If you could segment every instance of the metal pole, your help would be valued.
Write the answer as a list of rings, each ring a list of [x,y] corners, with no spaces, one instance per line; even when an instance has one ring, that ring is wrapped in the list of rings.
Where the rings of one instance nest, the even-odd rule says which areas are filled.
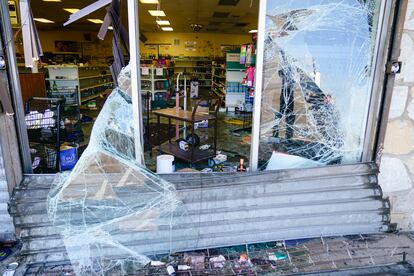
[[[177,76],[176,87],[176,94],[175,92],[176,100],[176,109],[177,115],[179,112],[179,93],[180,89],[179,85],[179,81],[180,75],[183,73],[179,72]],[[177,119],[176,121],[176,138],[178,141],[179,137],[179,123]],[[187,137],[183,137],[184,139]]]
[[[385,72],[388,75],[385,77],[381,102],[381,109],[379,112],[378,128],[373,154],[374,154],[373,158],[378,166],[380,167],[386,132],[388,123],[388,119],[392,97],[392,94],[396,77],[395,74]],[[392,26],[391,31],[389,50],[387,54],[387,64],[397,61],[400,55],[401,42],[408,3],[408,1],[402,0],[396,0]]]
[[[392,13],[394,4],[390,1],[382,1],[380,7],[380,13],[378,23],[376,40],[372,66],[373,70],[373,77],[371,83],[370,93],[371,97],[370,102],[365,114],[365,118],[366,120],[364,133],[361,133],[364,137],[363,151],[362,156],[362,162],[370,162],[374,160],[373,153],[378,125],[380,107],[383,91],[382,87],[385,81],[386,74],[384,72],[387,55],[387,48],[389,45],[392,21],[393,14]]]
[[[139,25],[138,2],[137,0],[128,0],[128,17],[129,35],[130,57],[131,79],[132,101],[133,115],[134,129],[135,155],[136,161],[144,166],[143,143],[143,128],[141,104],[141,93],[140,66],[140,60],[139,55],[140,51],[139,46]]]
[[[264,51],[265,29],[266,12],[267,4],[267,0],[260,0],[259,5],[259,14],[258,29],[257,46],[256,69],[255,94],[254,98],[252,130],[251,138],[250,161],[250,171],[257,171],[258,167],[258,158],[260,138],[260,128],[261,106],[261,101],[263,85],[263,69]]]
[[[186,85],[187,85],[186,81],[186,77],[184,75],[184,102],[183,104],[184,108],[184,112],[188,111],[187,110],[187,92],[186,87],[187,89]],[[186,139],[187,139],[186,128],[186,121],[184,121],[183,134],[183,138]],[[194,143],[194,140],[193,141]]]
[[[32,173],[32,168],[29,145],[27,133],[23,103],[21,93],[20,83],[15,51],[13,34],[9,14],[8,1],[0,1],[0,32],[3,43],[1,53],[4,49],[4,53],[7,58],[5,59],[7,64],[7,71],[9,80],[10,92],[13,103],[15,116],[16,129],[22,162],[23,173]]]

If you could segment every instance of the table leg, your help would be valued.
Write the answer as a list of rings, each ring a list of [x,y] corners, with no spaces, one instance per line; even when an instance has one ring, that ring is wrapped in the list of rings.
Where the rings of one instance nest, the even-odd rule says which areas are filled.
[[[195,124],[193,120],[191,123],[191,132],[192,130],[191,135],[192,140],[191,147],[191,162],[190,160],[191,168],[193,163],[194,150],[195,138],[194,140]]]
[[[171,118],[168,118],[168,133],[169,143],[171,143],[171,130],[170,132],[171,126]]]
[[[157,115],[157,128],[158,126],[157,134],[158,146],[162,145],[161,144],[160,135],[160,117],[161,116]]]
[[[216,154],[217,150],[217,126],[218,128],[217,122],[217,118],[215,118],[214,121],[214,154]]]

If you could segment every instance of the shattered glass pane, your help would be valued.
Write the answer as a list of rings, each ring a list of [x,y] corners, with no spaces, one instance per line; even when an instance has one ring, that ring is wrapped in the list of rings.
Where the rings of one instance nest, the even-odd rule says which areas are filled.
[[[71,173],[57,175],[55,184],[48,197],[48,211],[50,219],[59,230],[64,241],[66,250],[77,275],[126,275],[136,268],[148,263],[150,259],[147,256],[161,252],[170,252],[187,246],[186,241],[174,240],[174,234],[178,231],[175,227],[181,223],[182,213],[181,202],[178,198],[174,186],[141,166],[135,159],[133,133],[132,106],[130,98],[130,80],[129,69],[127,66],[121,73],[119,80],[119,88],[115,89],[108,98],[93,127],[90,143]],[[155,239],[161,242],[149,247],[144,241]]]
[[[277,169],[359,162],[361,158],[374,69],[373,65],[380,1],[370,0],[300,0],[282,1],[267,1],[264,64],[259,162],[266,163],[267,169]]]

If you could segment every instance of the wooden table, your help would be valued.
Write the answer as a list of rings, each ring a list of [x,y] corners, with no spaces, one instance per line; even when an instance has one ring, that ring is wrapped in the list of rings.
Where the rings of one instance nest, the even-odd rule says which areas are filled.
[[[169,139],[169,143],[160,146],[160,138],[158,133],[158,139],[159,145],[157,148],[160,152],[173,155],[179,159],[183,160],[191,164],[199,162],[210,158],[215,157],[216,153],[217,141],[217,116],[205,113],[199,113],[195,112],[187,111],[181,109],[171,108],[166,108],[168,109],[154,110],[153,112],[157,117],[157,124],[160,128],[160,118],[163,117],[168,118],[168,135],[171,137],[170,129],[171,127],[171,120],[187,122],[191,124],[191,133],[192,141],[194,141],[194,137],[195,123],[200,122],[205,120],[214,121],[214,141],[213,150],[201,150],[197,147],[192,144],[191,143],[190,148],[188,151],[182,150],[179,146],[177,142],[171,142],[171,138]]]

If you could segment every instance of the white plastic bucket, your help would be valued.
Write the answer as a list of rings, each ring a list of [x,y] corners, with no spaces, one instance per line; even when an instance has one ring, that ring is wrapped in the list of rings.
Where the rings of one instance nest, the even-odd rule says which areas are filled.
[[[173,173],[174,171],[174,156],[170,155],[161,155],[157,156],[157,162],[156,169],[158,174],[164,174]]]

